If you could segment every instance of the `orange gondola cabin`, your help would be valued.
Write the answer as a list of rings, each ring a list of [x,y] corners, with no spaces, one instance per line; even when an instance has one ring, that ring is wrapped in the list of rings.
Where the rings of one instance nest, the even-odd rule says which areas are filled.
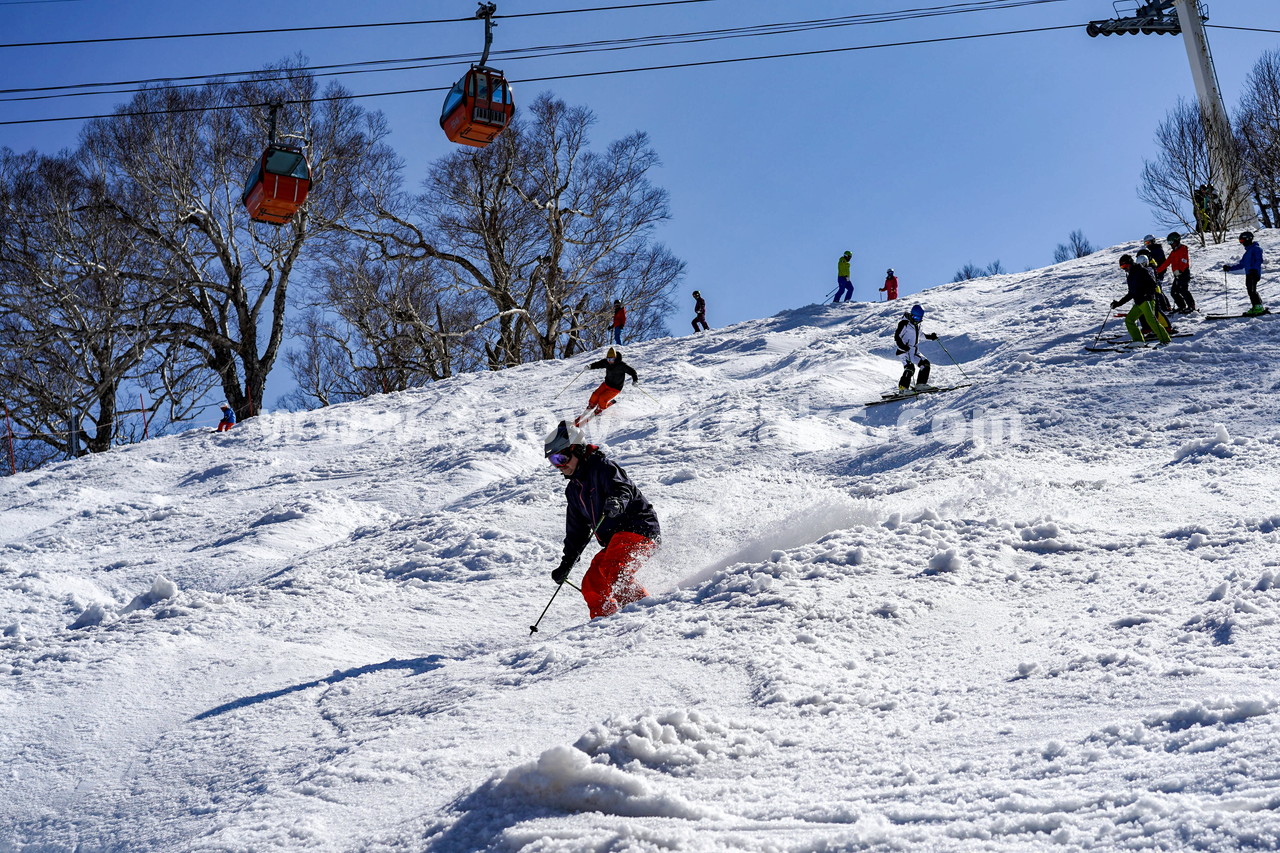
[[[273,142],[263,154],[258,168],[246,184],[242,199],[251,220],[279,225],[287,224],[306,201],[311,181],[309,164],[302,148]]]
[[[445,99],[440,124],[450,141],[475,147],[485,147],[508,126],[515,110],[511,88],[500,71],[481,66],[472,66],[465,76],[456,83]]]

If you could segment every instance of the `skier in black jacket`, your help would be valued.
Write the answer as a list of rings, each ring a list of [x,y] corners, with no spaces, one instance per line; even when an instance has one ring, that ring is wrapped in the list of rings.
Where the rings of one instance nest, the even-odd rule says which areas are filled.
[[[641,600],[648,594],[634,578],[637,565],[656,549],[660,535],[659,523],[653,507],[619,465],[606,457],[596,446],[588,444],[581,430],[562,421],[544,442],[544,452],[548,460],[568,481],[565,491],[567,503],[564,551],[560,564],[551,574],[553,581],[561,585],[593,535],[603,548],[594,555],[583,579],[581,592],[588,606],[591,618],[610,615],[628,604]]]
[[[590,363],[586,369],[605,369],[605,379],[592,394],[587,407],[574,421],[574,426],[580,426],[613,405],[614,399],[624,386],[626,376],[630,375],[634,384],[638,382],[638,375],[632,367],[624,362],[619,351],[610,346],[605,358]]]
[[[1156,282],[1145,264],[1136,263],[1131,255],[1123,254],[1119,260],[1119,266],[1126,272],[1128,292],[1124,297],[1111,303],[1112,309],[1117,308],[1131,300],[1135,303],[1125,316],[1125,324],[1133,342],[1143,342],[1144,338],[1138,324],[1139,317],[1145,321],[1147,327],[1151,329],[1162,344],[1169,344],[1171,337],[1164,327],[1157,319],[1155,301],[1157,289]]]

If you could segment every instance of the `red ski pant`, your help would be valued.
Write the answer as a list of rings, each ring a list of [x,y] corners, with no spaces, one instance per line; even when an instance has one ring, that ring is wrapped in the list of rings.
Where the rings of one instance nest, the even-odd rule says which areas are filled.
[[[611,537],[607,546],[596,554],[582,580],[582,594],[588,606],[591,619],[611,615],[626,605],[640,600],[647,596],[646,590],[636,582],[634,576],[638,562],[650,555],[656,547],[656,542],[646,537],[632,532],[617,532]]]
[[[220,421],[217,427],[217,432],[227,431],[231,429],[235,425],[231,422],[225,421]]]
[[[592,393],[588,403],[588,409],[595,408],[598,412],[602,412],[613,404],[613,398],[620,394],[620,389],[615,389],[603,383]]]

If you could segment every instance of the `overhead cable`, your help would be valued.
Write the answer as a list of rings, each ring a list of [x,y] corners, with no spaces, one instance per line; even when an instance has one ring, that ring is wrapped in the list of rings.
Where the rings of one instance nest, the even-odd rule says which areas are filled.
[[[1081,28],[1084,24],[1063,25],[996,32],[834,48],[817,50],[680,63],[519,79],[511,79],[511,83],[518,84],[576,79],[623,74],[708,66],[879,49],[951,42],[1046,32]],[[5,121],[0,121],[0,126],[4,126],[125,117],[268,107],[268,102],[249,104],[185,108]],[[451,87],[443,86],[360,94],[356,93],[319,97],[303,100],[283,100],[276,103],[292,104],[349,100],[447,91]]]

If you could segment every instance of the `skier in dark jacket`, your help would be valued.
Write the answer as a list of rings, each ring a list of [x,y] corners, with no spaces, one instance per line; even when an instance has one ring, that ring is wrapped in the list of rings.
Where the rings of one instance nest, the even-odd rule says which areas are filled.
[[[1155,270],[1154,278],[1158,283],[1162,282],[1164,273],[1161,267],[1165,262],[1166,256],[1164,249],[1160,242],[1153,235],[1149,234],[1144,236],[1143,241],[1144,246],[1150,258],[1152,259]]]
[[[1245,247],[1245,252],[1240,261],[1234,264],[1224,264],[1223,269],[1228,272],[1244,271],[1247,292],[1252,306],[1245,312],[1245,316],[1256,316],[1267,312],[1258,292],[1258,285],[1260,281],[1263,261],[1263,253],[1261,247],[1255,242],[1252,232],[1244,231],[1238,238],[1241,245]]]
[[[592,618],[610,615],[623,607],[646,597],[647,592],[635,579],[636,566],[656,549],[660,536],[660,526],[654,509],[623,469],[595,446],[587,444],[582,431],[562,421],[544,442],[544,453],[549,462],[566,478],[566,531],[562,560],[550,576],[558,584],[563,584],[593,535],[602,547],[594,556],[582,580],[581,590]]]
[[[695,333],[701,330],[709,330],[709,326],[705,318],[706,306],[705,300],[701,295],[699,291],[696,290],[691,293],[695,300],[695,317],[692,321],[692,326]]]
[[[574,426],[579,426],[613,405],[614,399],[624,386],[626,375],[630,375],[634,384],[638,382],[638,376],[634,368],[624,362],[619,351],[610,346],[605,358],[589,364],[587,369],[605,369],[605,379],[591,395],[586,409],[574,422]]]
[[[1142,343],[1145,339],[1138,325],[1139,318],[1143,319],[1162,344],[1168,344],[1171,338],[1168,332],[1158,320],[1155,313],[1156,283],[1147,266],[1136,262],[1132,256],[1124,253],[1119,260],[1119,266],[1126,272],[1128,293],[1122,298],[1111,303],[1111,307],[1115,309],[1132,300],[1134,304],[1125,317],[1126,327],[1133,341]]]

